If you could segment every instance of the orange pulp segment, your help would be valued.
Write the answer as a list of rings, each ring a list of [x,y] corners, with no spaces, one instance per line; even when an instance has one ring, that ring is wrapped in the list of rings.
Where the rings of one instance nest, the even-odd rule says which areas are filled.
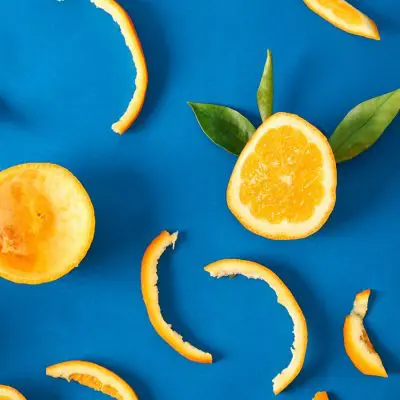
[[[55,378],[63,378],[69,382],[74,381],[83,385],[110,396],[118,400],[139,400],[133,389],[121,378],[111,371],[99,365],[90,362],[82,361],[67,361],[46,368],[46,375]]]
[[[272,239],[297,239],[306,237],[319,230],[326,221],[333,209],[336,198],[336,165],[332,150],[325,136],[309,123],[294,114],[277,113],[266,120],[258,129],[243,150],[236,164],[230,180],[227,192],[227,203],[231,211],[245,227],[254,233]]]
[[[184,342],[182,336],[175,332],[170,325],[164,320],[159,303],[159,294],[157,286],[158,278],[157,271],[158,261],[169,245],[174,247],[178,237],[178,233],[171,234],[164,230],[160,235],[153,240],[146,250],[142,260],[141,279],[142,293],[150,321],[157,333],[173,348],[180,354],[190,360],[195,362],[208,364],[212,363],[212,355],[202,351],[193,346],[189,342]]]
[[[288,367],[278,374],[273,380],[273,391],[276,396],[287,388],[299,374],[303,366],[307,349],[308,337],[308,333],[307,324],[303,313],[295,298],[283,281],[271,270],[257,263],[249,261],[234,259],[224,259],[208,265],[205,269],[212,277],[219,278],[229,276],[242,275],[250,279],[257,279],[265,281],[277,295],[277,300],[288,312],[294,324],[294,341],[291,349],[292,353],[292,359]]]
[[[327,392],[317,392],[313,400],[329,400],[329,398]]]
[[[340,29],[349,33],[377,40],[380,40],[379,32],[375,22],[344,0],[304,0],[305,4],[314,12]]]
[[[131,19],[125,10],[114,0],[90,0],[95,6],[102,9],[106,12],[111,15],[115,22],[119,25],[121,32],[130,51],[136,68],[135,91],[126,111],[117,122],[113,124],[112,128],[116,133],[121,134],[126,132],[137,118],[141,111],[145,100],[148,84],[148,73],[147,66],[142,47],[134,25]]]
[[[346,352],[352,362],[357,369],[364,374],[386,378],[388,376],[380,357],[374,348],[364,326],[363,322],[368,310],[368,303],[371,291],[369,289],[357,294],[354,303],[353,308],[350,314],[346,317],[343,330],[344,334],[344,343]]]
[[[13,388],[8,386],[2,385],[0,385],[0,400],[26,400],[26,399],[20,392]]]

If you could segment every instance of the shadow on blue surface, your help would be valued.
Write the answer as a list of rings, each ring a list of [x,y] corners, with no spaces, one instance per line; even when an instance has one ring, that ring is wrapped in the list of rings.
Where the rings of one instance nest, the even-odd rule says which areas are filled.
[[[25,116],[15,110],[15,109],[8,101],[3,98],[0,97],[0,123],[5,122],[10,122],[18,124],[25,125],[26,121]]]

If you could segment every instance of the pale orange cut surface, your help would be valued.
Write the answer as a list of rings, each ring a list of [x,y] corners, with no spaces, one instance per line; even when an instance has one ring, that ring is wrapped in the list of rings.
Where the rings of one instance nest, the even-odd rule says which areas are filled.
[[[125,39],[126,44],[132,55],[136,70],[135,91],[127,109],[119,121],[113,124],[112,128],[116,133],[121,134],[125,133],[130,127],[139,115],[145,100],[148,84],[148,71],[146,62],[141,44],[134,25],[131,19],[125,10],[114,0],[91,0],[92,3],[106,12],[111,15],[115,22],[118,24]]]
[[[170,325],[164,320],[159,303],[159,294],[157,284],[158,280],[157,269],[159,259],[169,246],[174,247],[178,237],[178,233],[171,234],[164,230],[160,235],[153,240],[146,250],[142,260],[141,279],[142,293],[150,321],[157,333],[173,348],[180,354],[190,360],[195,362],[208,364],[212,362],[212,355],[198,349],[187,342],[183,341],[182,336],[175,332]]]
[[[292,293],[281,279],[273,272],[269,269],[261,265],[254,262],[235,259],[224,259],[211,264],[204,268],[212,277],[219,278],[229,276],[242,275],[250,279],[257,279],[265,281],[277,295],[277,300],[288,312],[294,324],[294,341],[291,349],[292,353],[292,359],[289,365],[273,379],[273,391],[276,396],[287,388],[299,374],[303,366],[306,354],[308,339],[308,333],[307,324],[303,313]]]
[[[371,291],[369,289],[357,294],[351,313],[346,318],[344,326],[344,343],[346,352],[356,368],[365,375],[369,375],[387,378],[387,373],[378,354],[375,350],[364,327],[363,321],[368,310],[368,303]]]
[[[317,392],[313,400],[329,400],[329,398],[327,392]]]
[[[20,392],[13,388],[8,386],[2,385],[0,385],[0,400],[26,400],[26,399]]]
[[[118,400],[139,400],[133,389],[121,378],[111,371],[99,365],[90,362],[82,361],[67,361],[46,368],[46,375],[55,378],[63,378],[69,382],[73,381],[103,393]]]
[[[375,22],[344,0],[303,0],[309,8],[317,14],[337,27],[349,33],[376,40],[380,40],[379,32]]]
[[[53,164],[44,164],[39,163],[18,165],[0,172],[0,276],[17,283],[38,284],[55,280],[63,276],[79,265],[85,256],[93,240],[95,227],[95,220],[94,209],[88,194],[76,177],[63,167]]]
[[[285,113],[277,113],[270,117],[261,125],[242,151],[232,173],[227,192],[227,203],[231,211],[246,228],[259,235],[273,239],[297,239],[307,237],[320,229],[324,224],[333,210],[336,198],[337,173],[333,152],[325,136],[316,128],[298,116]]]

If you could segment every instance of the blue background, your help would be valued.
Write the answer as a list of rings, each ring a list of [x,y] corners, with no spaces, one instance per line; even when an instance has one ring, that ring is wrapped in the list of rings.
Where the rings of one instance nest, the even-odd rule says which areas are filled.
[[[141,400],[272,399],[271,379],[289,362],[292,325],[287,313],[276,302],[275,295],[264,283],[239,279],[214,281],[202,270],[205,265],[220,258],[237,257],[256,260],[276,271],[293,291],[308,319],[310,344],[303,372],[281,399],[310,399],[317,390],[330,390],[334,399],[398,399],[400,394],[399,235],[400,170],[399,166],[400,122],[398,118],[375,147],[357,159],[339,166],[338,204],[327,225],[310,239],[290,242],[272,242],[247,232],[227,210],[224,192],[236,158],[210,143],[198,127],[186,101],[211,102],[234,106],[259,125],[255,96],[268,47],[275,58],[276,110],[301,114],[329,135],[347,111],[360,102],[400,87],[400,1],[390,0],[352,2],[376,20],[382,35],[381,43],[345,34],[310,12],[300,0],[121,0],[137,26],[149,65],[150,87],[143,113],[130,132],[121,138],[109,129],[124,110],[132,94],[135,70],[121,35],[109,16],[85,0],[12,0],[0,5],[0,113],[1,147],[0,168],[28,161],[51,161],[69,168],[85,185],[94,203],[97,215],[97,233],[91,250],[81,267],[55,283],[30,288],[0,280],[0,382],[18,387],[30,400],[100,399],[104,396],[88,389],[45,377],[45,366],[69,359],[93,360],[115,370],[135,388]],[[210,366],[199,365],[182,358],[158,337],[148,321],[140,290],[140,260],[146,245],[163,229],[182,231],[176,252],[167,252],[160,264],[161,303],[167,320],[192,343],[213,353],[218,361]],[[366,325],[391,377],[387,380],[364,376],[354,368],[343,350],[342,324],[357,291],[370,287],[375,294]]]

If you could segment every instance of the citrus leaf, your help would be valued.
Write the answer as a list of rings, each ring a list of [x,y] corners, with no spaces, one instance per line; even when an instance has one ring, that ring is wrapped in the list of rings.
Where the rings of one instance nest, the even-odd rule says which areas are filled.
[[[378,140],[385,130],[391,123],[400,111],[400,89],[375,98],[371,99],[360,104],[350,111],[339,125],[329,140],[337,162],[342,162],[354,158],[369,148]]]
[[[238,112],[230,108],[218,105],[198,103],[189,102],[188,104],[192,109],[202,130],[208,137],[212,141],[216,144],[232,154],[239,155],[249,139],[256,130],[254,126],[242,115]]]
[[[274,95],[273,74],[273,62],[271,50],[267,50],[267,58],[262,77],[258,90],[257,95],[257,99],[259,111],[262,119],[264,121],[273,114],[273,99]]]

